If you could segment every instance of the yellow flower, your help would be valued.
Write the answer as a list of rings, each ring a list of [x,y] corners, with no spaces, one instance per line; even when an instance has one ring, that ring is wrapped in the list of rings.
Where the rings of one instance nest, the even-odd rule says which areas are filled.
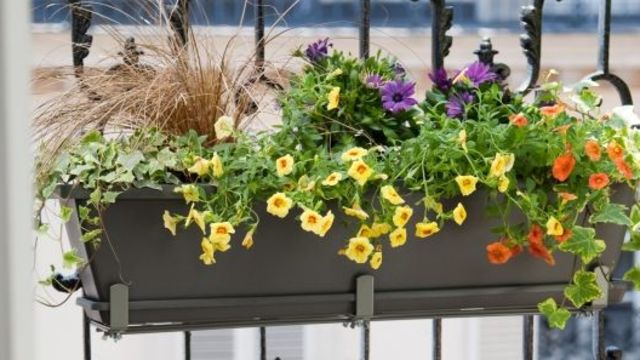
[[[406,225],[413,213],[413,209],[411,207],[407,206],[399,206],[401,207],[396,207],[393,217],[393,222],[396,227],[403,227]]]
[[[188,227],[191,223],[193,221],[200,228],[203,233],[205,233],[205,222],[203,214],[198,211],[194,209],[194,205],[192,205],[187,217],[185,221],[185,227]]]
[[[300,219],[301,221],[301,225],[302,229],[306,231],[315,233],[320,235],[321,230],[322,220],[322,216],[315,211],[309,209],[305,209],[301,215]]]
[[[334,186],[338,184],[338,182],[342,180],[342,174],[338,172],[333,172],[327,176],[322,182],[322,185],[329,186]]]
[[[421,238],[425,238],[435,234],[441,230],[436,222],[422,222],[417,224],[416,225],[416,234],[415,232],[416,237]]]
[[[365,149],[360,147],[354,147],[344,152],[341,156],[341,160],[344,162],[359,160],[367,154],[369,152]]]
[[[355,237],[350,239],[345,254],[349,259],[357,263],[362,264],[366,262],[373,251],[374,247],[370,242],[368,238],[364,237]]]
[[[213,243],[224,243],[229,241],[231,237],[231,233],[232,234],[236,233],[234,227],[228,222],[219,222],[210,224],[210,229],[211,233],[209,239]]]
[[[491,166],[490,171],[490,176],[499,177],[510,171],[512,169],[515,159],[514,154],[496,154]]]
[[[474,176],[466,175],[464,176],[457,176],[456,179],[455,179],[459,187],[460,191],[463,196],[467,196],[473,193],[476,189],[476,185],[478,181],[478,178]]]
[[[211,265],[215,263],[216,262],[214,258],[214,247],[212,243],[207,239],[203,238],[201,242],[201,247],[203,252],[200,257],[200,261],[201,259],[205,265]]]
[[[503,175],[503,176],[500,177],[498,181],[498,191],[502,193],[506,192],[508,189],[510,182],[509,178]]]
[[[362,187],[373,174],[373,170],[362,160],[355,160],[352,164],[348,171],[348,175],[357,181],[357,182]]]
[[[210,235],[209,240],[213,245],[215,250],[218,251],[225,252],[231,248],[230,244],[229,243],[231,239],[229,238],[231,237],[221,237],[211,238],[214,237]]]
[[[554,216],[550,217],[546,224],[547,230],[547,234],[550,235],[556,236],[563,235],[564,233],[564,229],[562,225]]]
[[[320,237],[324,237],[326,234],[331,228],[335,219],[335,215],[329,210],[326,215],[322,218],[320,222],[320,226],[318,234]]]
[[[381,194],[383,198],[389,202],[394,205],[397,205],[404,204],[404,200],[396,191],[392,185],[386,185],[381,188]]]
[[[371,237],[374,238],[387,234],[391,231],[391,227],[389,224],[385,223],[376,223],[374,222],[371,227]]]
[[[294,164],[294,160],[292,156],[288,154],[286,155],[281,157],[276,160],[276,164],[277,174],[280,177],[282,177],[290,174],[293,170]]]
[[[372,269],[377,270],[379,269],[382,263],[382,252],[378,252],[380,251],[376,252],[372,255],[369,263]]]
[[[312,190],[315,186],[316,185],[316,181],[311,181],[307,175],[302,175],[298,180],[298,188],[303,191],[308,191]]]
[[[330,80],[334,78],[343,74],[343,71],[339,68],[332,71],[332,72],[328,74],[327,79],[328,80]]]
[[[453,211],[453,218],[455,222],[459,225],[461,225],[465,221],[467,217],[467,213],[465,208],[464,207],[461,203],[458,203],[456,207]]]
[[[189,168],[188,167],[188,172],[197,174],[199,176],[203,176],[207,174],[209,170],[210,166],[210,162],[206,160],[201,158],[197,158],[196,162]]]
[[[187,204],[193,202],[195,202],[199,200],[199,191],[197,187],[195,185],[191,184],[186,184],[181,186],[174,189],[175,194],[176,193],[181,193],[183,196]]]
[[[213,171],[214,177],[219,178],[224,174],[223,164],[220,156],[216,153],[215,152],[211,160],[211,164]]]
[[[395,248],[401,246],[405,244],[407,239],[407,233],[406,228],[402,227],[402,228],[399,227],[389,234],[389,238],[391,243],[391,247]]]
[[[387,180],[389,176],[387,174],[381,173],[377,173],[379,174],[375,174],[373,178],[375,180],[383,180],[383,181]]]
[[[438,214],[441,214],[443,211],[443,204],[439,202],[435,201],[434,197],[428,196],[424,198],[424,203],[426,208],[432,210]]]
[[[458,139],[457,139],[463,149],[465,153],[468,152],[467,146],[466,143],[467,139],[467,135],[466,130],[465,131],[464,129],[460,131],[458,135]]]
[[[358,203],[354,203],[352,207],[351,208],[343,207],[343,209],[346,215],[355,217],[361,220],[365,220],[370,217],[369,216],[365,211],[361,209],[360,205]]]
[[[372,229],[367,225],[365,224],[363,224],[360,228],[357,234],[358,237],[363,237],[370,238],[374,237]]]
[[[328,101],[327,108],[327,110],[331,110],[335,109],[339,107],[340,97],[340,87],[333,87],[329,93],[327,97]]]
[[[177,218],[170,215],[169,211],[165,210],[163,217],[164,227],[171,232],[171,233],[174,237],[176,234],[176,227],[180,220]]]
[[[250,229],[246,234],[241,244],[241,245],[247,249],[249,249],[253,246],[254,242],[253,238],[254,230],[255,229]]]
[[[288,215],[289,211],[293,205],[293,201],[289,198],[282,192],[279,192],[272,195],[267,201],[267,212],[273,215],[281,218],[285,218]]]
[[[231,117],[227,116],[222,116],[215,122],[214,126],[215,134],[217,139],[220,140],[224,139],[232,135],[234,130],[234,121]]]

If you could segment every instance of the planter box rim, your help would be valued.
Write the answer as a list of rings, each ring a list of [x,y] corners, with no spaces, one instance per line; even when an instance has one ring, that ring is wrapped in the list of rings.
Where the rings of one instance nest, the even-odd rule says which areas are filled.
[[[168,184],[160,185],[161,190],[153,188],[147,187],[142,188],[132,187],[118,195],[117,199],[132,199],[141,200],[146,199],[150,200],[177,199],[183,199],[182,195],[174,192],[174,189],[181,185]],[[62,199],[69,199],[86,200],[90,198],[90,192],[79,185],[73,184],[61,184],[56,187],[54,194],[55,198]],[[208,184],[197,184],[206,191],[213,190],[215,186]]]

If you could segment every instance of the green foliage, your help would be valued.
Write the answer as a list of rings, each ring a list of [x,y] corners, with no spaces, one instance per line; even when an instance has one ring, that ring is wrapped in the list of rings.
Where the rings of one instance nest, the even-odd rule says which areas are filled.
[[[549,325],[551,328],[560,329],[564,329],[568,320],[571,316],[570,312],[566,308],[558,307],[557,303],[553,298],[549,298],[544,301],[538,304],[538,311],[546,317]]]
[[[597,282],[595,273],[582,270],[578,270],[574,275],[572,284],[567,287],[564,292],[566,298],[570,300],[576,308],[580,308],[585,304],[594,300],[601,296],[602,292]]]
[[[592,223],[610,223],[627,226],[631,225],[631,220],[626,214],[628,210],[625,205],[608,203],[592,215],[589,220]]]
[[[577,226],[573,227],[573,236],[565,242],[560,245],[559,249],[579,256],[584,264],[588,264],[598,256],[606,249],[606,245],[604,241],[595,239],[595,230],[592,228],[588,228]]]
[[[624,280],[632,282],[636,290],[640,290],[640,268],[636,267],[633,267],[626,272],[623,277]]]

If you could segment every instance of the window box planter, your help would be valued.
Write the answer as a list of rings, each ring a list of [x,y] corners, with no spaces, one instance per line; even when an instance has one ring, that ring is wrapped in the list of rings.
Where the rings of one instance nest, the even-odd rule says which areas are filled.
[[[147,325],[178,326],[234,327],[246,325],[349,321],[357,317],[357,297],[366,295],[364,290],[357,294],[357,279],[363,275],[372,275],[374,279],[373,319],[392,319],[436,316],[455,316],[536,312],[537,303],[550,296],[561,302],[564,290],[581,260],[569,254],[557,253],[555,266],[551,267],[539,259],[520,255],[501,267],[487,262],[484,247],[496,237],[490,230],[497,222],[485,216],[487,192],[479,191],[463,199],[453,199],[444,207],[450,207],[459,200],[464,201],[469,217],[463,225],[447,224],[440,233],[427,239],[416,239],[410,234],[407,245],[386,253],[385,266],[374,272],[367,265],[360,266],[337,254],[343,240],[353,234],[355,226],[338,211],[335,225],[323,240],[301,229],[293,215],[281,220],[266,213],[262,203],[255,207],[262,219],[259,239],[249,252],[239,247],[239,240],[232,243],[234,248],[218,259],[215,266],[208,267],[193,259],[199,254],[201,233],[194,227],[179,232],[175,238],[162,227],[162,215],[165,210],[184,213],[188,209],[181,196],[173,193],[173,186],[164,186],[162,191],[150,189],[131,189],[122,194],[102,215],[106,234],[97,250],[81,242],[81,232],[76,214],[66,226],[72,245],[89,263],[80,274],[85,296],[78,300],[92,321],[108,330],[142,331]],[[613,271],[619,257],[626,230],[623,226],[600,224],[596,227],[597,237],[606,241],[607,248],[598,265]],[[89,193],[69,186],[60,186],[56,194],[70,208],[86,203]],[[593,309],[620,301],[625,289],[621,284],[609,283],[605,298],[586,307]],[[627,185],[614,185],[612,201],[628,205],[633,203],[634,193]],[[110,313],[118,306],[119,316]]]

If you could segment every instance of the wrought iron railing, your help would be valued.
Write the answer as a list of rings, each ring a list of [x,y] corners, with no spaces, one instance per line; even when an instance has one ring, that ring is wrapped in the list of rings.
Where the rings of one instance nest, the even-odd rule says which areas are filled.
[[[527,76],[515,91],[525,94],[535,90],[541,73],[542,37],[544,0],[533,0],[533,4],[522,7],[521,22],[524,32],[521,36],[521,46],[527,62]],[[609,64],[611,17],[611,8],[612,0],[600,0],[598,27],[599,47],[596,66],[596,70],[585,79],[608,82],[616,89],[622,104],[632,104],[632,98],[629,88],[622,78],[611,72]],[[92,21],[92,9],[86,0],[68,0],[71,8],[72,22],[72,54],[76,77],[81,83],[84,70],[84,60],[89,55],[93,37],[87,33]],[[444,67],[446,58],[453,43],[453,38],[447,34],[453,23],[454,9],[446,5],[444,0],[430,0],[432,14],[431,35],[431,63],[433,70]],[[175,38],[175,43],[181,46],[188,46],[189,12],[190,0],[178,0],[169,13],[169,22]],[[604,316],[599,310],[593,313],[593,357],[598,360],[621,359],[623,353],[615,347],[606,347],[604,336]],[[264,65],[266,55],[265,22],[264,10],[267,0],[253,0],[255,35],[255,67],[259,69]],[[361,57],[368,57],[370,49],[370,30],[371,0],[360,0],[360,12],[358,21],[359,31],[359,53]],[[480,61],[491,66],[505,78],[511,73],[507,64],[494,64],[494,56],[497,52],[492,47],[490,39],[485,38],[475,53]],[[534,315],[524,315],[523,328],[523,358],[529,360],[534,358]],[[442,359],[442,318],[434,318],[433,323],[433,360]],[[360,323],[362,331],[361,351],[363,359],[368,360],[370,349],[370,323],[365,317]],[[84,355],[86,360],[91,359],[90,322],[85,315],[83,322],[84,330]],[[261,360],[266,360],[266,346],[267,328],[260,327],[260,342]],[[191,332],[185,331],[185,359],[191,359]],[[135,46],[132,39],[129,46]]]

